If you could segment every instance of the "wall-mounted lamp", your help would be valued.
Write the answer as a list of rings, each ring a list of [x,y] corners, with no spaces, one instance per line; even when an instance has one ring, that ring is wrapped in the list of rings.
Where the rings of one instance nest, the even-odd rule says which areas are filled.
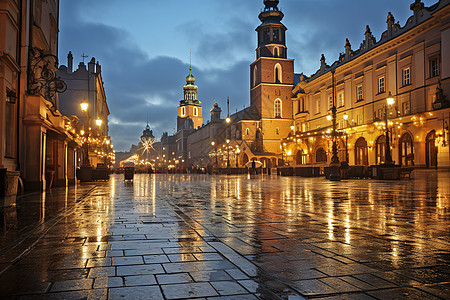
[[[17,96],[15,92],[8,90],[7,89],[6,96],[6,102],[10,104],[15,104],[17,100],[18,97]]]

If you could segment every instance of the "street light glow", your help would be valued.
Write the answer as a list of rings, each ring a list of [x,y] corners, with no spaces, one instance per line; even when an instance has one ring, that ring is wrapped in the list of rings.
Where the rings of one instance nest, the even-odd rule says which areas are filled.
[[[84,102],[80,104],[81,108],[82,111],[85,112],[87,111],[88,107],[88,103],[86,102]]]

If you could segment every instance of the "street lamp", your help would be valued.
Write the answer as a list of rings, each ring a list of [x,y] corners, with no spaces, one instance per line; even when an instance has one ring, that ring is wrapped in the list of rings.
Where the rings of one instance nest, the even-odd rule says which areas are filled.
[[[333,89],[332,94],[333,105],[331,111],[332,122],[333,126],[332,135],[332,156],[330,164],[330,171],[329,180],[334,181],[339,181],[340,179],[340,165],[337,150],[337,140],[336,142],[337,137],[336,114],[337,110],[335,100],[335,71],[333,70],[331,71],[332,77],[332,83]]]
[[[386,99],[386,103],[384,107],[385,109],[385,133],[386,137],[385,150],[385,165],[389,165],[390,166],[394,165],[392,158],[390,146],[389,132],[388,121],[388,108],[389,108],[394,104],[395,100],[390,91],[389,92],[388,96]]]
[[[90,166],[89,153],[89,148],[90,122],[90,116],[88,110],[89,103],[85,102],[85,101],[80,104],[81,109],[86,115],[86,120],[87,134],[85,140],[84,146],[85,150],[85,153],[83,161],[83,166]]]
[[[345,155],[347,164],[349,163],[348,150],[348,134],[346,129],[344,130],[345,136]],[[346,127],[348,127],[348,117],[349,117],[347,113],[346,112],[343,116],[343,120],[344,119],[346,123]]]

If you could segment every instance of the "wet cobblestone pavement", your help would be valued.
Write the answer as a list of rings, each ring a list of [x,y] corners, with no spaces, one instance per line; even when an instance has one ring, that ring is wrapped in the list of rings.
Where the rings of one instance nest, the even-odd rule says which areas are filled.
[[[63,299],[286,299],[318,298],[329,299],[450,299],[450,172],[414,171],[413,179],[396,181],[355,180],[332,182],[320,178],[261,176],[155,175],[137,174],[132,182],[123,182],[123,175],[112,175],[109,182],[79,186],[75,189],[56,189],[43,195],[28,195],[17,200],[17,206],[0,210],[0,298],[34,299],[38,298]]]

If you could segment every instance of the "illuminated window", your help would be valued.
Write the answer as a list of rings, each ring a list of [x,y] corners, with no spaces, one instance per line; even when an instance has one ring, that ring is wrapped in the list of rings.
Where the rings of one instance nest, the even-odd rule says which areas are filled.
[[[410,68],[406,68],[402,70],[402,74],[404,75],[402,77],[403,81],[402,79],[403,86],[406,86],[411,84],[410,77]]]
[[[362,101],[363,99],[363,89],[362,85],[358,85],[360,86],[357,86],[356,95],[357,101]]]
[[[344,93],[343,91],[338,93],[337,106],[339,107],[343,107],[345,106],[344,97]]]
[[[275,83],[281,83],[282,81],[282,69],[280,64],[276,64],[275,67],[275,71],[274,69],[275,75]]]
[[[276,99],[278,100],[275,100],[274,105],[275,118],[281,118],[282,116],[282,104],[280,99]]]
[[[384,77],[379,77],[378,80],[378,93],[384,93],[385,91],[385,77],[383,76]]]

